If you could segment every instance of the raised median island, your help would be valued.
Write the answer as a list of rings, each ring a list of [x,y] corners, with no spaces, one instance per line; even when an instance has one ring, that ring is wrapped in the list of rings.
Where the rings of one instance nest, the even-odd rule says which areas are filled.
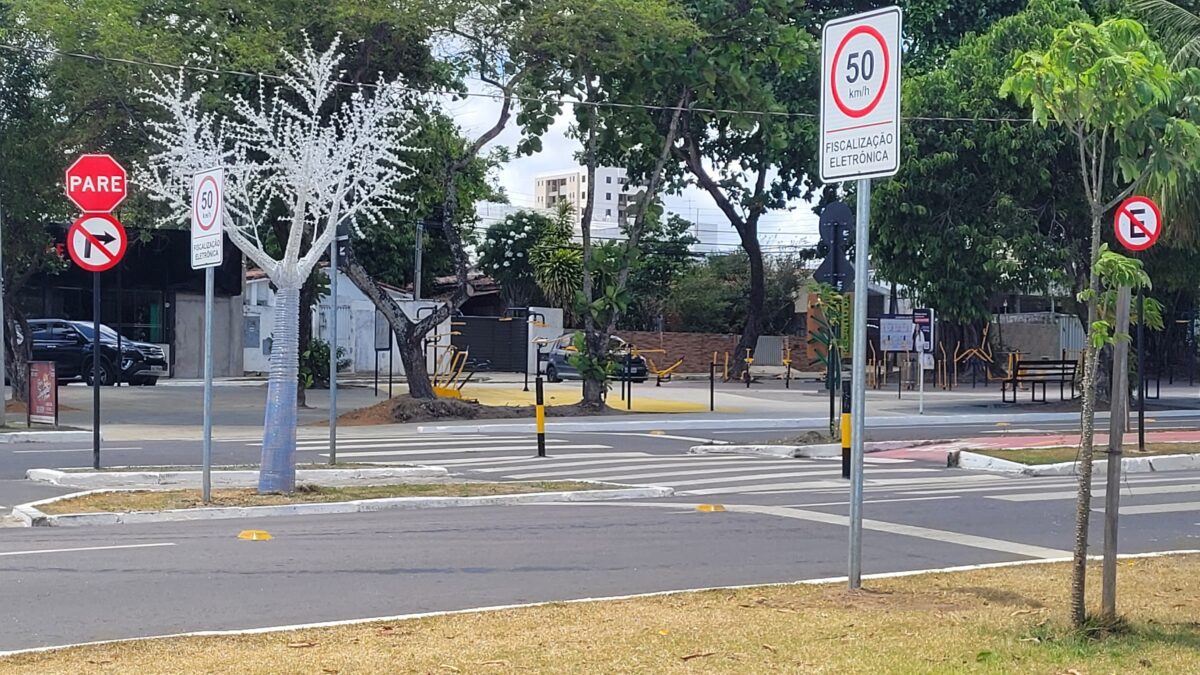
[[[139,490],[94,492],[66,498],[40,505],[38,509],[49,514],[98,513],[121,513],[221,507],[249,507],[342,502],[363,500],[413,497],[472,497],[604,489],[597,484],[569,481],[523,483],[513,482],[460,482],[330,487],[301,484],[293,494],[258,494],[253,488],[213,489],[211,504],[203,503],[199,490]]]

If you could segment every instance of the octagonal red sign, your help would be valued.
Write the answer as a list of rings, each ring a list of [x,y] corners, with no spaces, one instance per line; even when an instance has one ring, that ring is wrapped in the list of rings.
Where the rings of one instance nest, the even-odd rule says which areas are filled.
[[[127,197],[127,171],[109,155],[87,154],[80,157],[65,172],[65,186],[67,197],[83,211],[93,213],[109,213]]]

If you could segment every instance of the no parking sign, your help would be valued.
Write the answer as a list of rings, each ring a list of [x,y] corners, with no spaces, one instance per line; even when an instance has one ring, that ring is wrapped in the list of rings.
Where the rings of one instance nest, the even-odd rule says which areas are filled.
[[[1158,239],[1162,230],[1162,217],[1157,205],[1149,198],[1142,196],[1134,196],[1126,200],[1118,207],[1114,217],[1114,229],[1117,240],[1126,248],[1132,251],[1141,251],[1150,248]]]

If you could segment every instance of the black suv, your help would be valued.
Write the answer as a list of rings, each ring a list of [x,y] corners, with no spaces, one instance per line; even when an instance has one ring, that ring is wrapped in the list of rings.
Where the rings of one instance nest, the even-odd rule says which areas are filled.
[[[29,321],[32,338],[32,355],[34,360],[55,362],[59,381],[79,379],[92,384],[93,323],[53,319],[36,319]],[[158,378],[167,375],[168,367],[162,347],[121,337],[121,359],[117,359],[117,332],[101,323],[100,330],[101,355],[99,379],[101,385],[111,385],[117,381],[118,373],[121,380],[134,385],[155,385]]]

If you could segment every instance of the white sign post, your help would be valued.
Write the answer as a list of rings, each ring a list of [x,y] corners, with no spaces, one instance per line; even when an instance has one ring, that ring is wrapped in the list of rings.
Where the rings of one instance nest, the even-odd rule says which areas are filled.
[[[193,181],[191,231],[191,268],[205,270],[204,374],[202,476],[202,502],[209,503],[211,499],[212,414],[212,398],[213,362],[212,335],[214,292],[214,269],[223,263],[223,169],[213,169],[195,175]]]
[[[824,183],[857,179],[856,245],[852,364],[851,470],[848,584],[852,590],[861,587],[863,460],[866,406],[865,385],[869,247],[870,178],[894,175],[899,169],[899,144],[902,14],[900,8],[890,7],[827,22],[822,32],[822,70],[820,134],[820,177]]]

